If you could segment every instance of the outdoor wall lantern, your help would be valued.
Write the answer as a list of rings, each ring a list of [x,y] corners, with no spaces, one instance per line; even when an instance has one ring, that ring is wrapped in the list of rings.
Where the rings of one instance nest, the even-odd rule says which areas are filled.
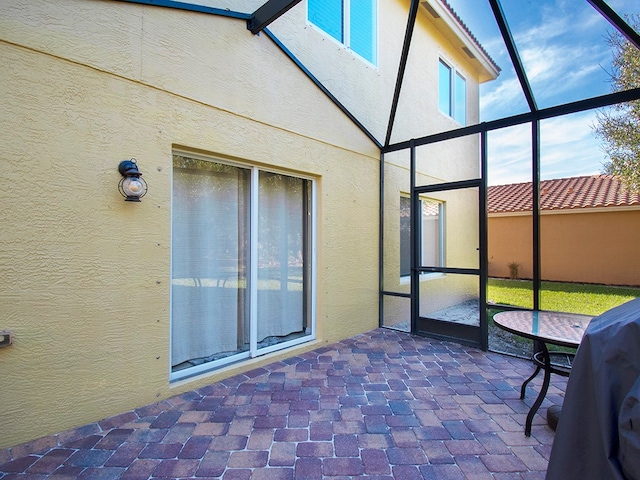
[[[125,197],[125,201],[140,202],[140,198],[144,196],[147,192],[147,184],[141,177],[142,175],[139,170],[135,158],[122,161],[119,165],[118,169],[123,178],[120,181],[118,187],[121,194]]]

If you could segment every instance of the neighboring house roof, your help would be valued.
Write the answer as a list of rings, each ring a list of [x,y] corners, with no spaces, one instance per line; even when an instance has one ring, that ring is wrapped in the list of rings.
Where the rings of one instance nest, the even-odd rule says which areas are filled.
[[[612,207],[640,206],[640,194],[629,193],[620,181],[609,175],[593,175],[540,181],[540,210],[569,210]],[[488,213],[528,212],[532,210],[532,182],[522,183],[488,187]]]

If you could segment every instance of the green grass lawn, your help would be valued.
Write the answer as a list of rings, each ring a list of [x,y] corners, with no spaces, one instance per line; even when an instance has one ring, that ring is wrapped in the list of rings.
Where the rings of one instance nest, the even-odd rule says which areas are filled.
[[[608,310],[640,296],[640,288],[618,287],[600,285],[551,282],[541,282],[540,308],[544,310],[582,314],[593,316],[599,315]],[[532,342],[524,338],[513,335],[498,328],[493,322],[493,315],[503,310],[497,305],[507,305],[533,309],[533,290],[531,281],[498,279],[489,279],[487,297],[489,303],[497,304],[496,307],[489,308],[489,349],[526,357],[531,354]],[[573,351],[569,349],[556,349],[563,351]]]
[[[640,288],[554,282],[542,282],[541,286],[540,305],[541,310],[576,313],[595,316],[599,315],[612,308],[640,296]],[[487,297],[489,303],[533,308],[533,290],[531,281],[498,279],[489,279]]]

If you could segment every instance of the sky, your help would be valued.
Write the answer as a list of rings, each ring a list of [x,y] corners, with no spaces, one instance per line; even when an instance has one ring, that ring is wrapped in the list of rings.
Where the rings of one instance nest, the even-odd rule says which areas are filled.
[[[612,54],[605,37],[615,29],[585,0],[500,0],[538,106],[544,108],[612,92],[610,78]],[[593,134],[593,126],[597,124],[596,110],[541,121],[541,179],[600,174],[607,159],[600,140]],[[447,0],[502,70],[497,80],[483,84],[480,88],[481,122],[528,112],[528,107],[487,0]],[[489,133],[489,185],[495,185],[531,181],[531,125],[523,125]],[[621,16],[640,13],[640,0],[606,0]]]

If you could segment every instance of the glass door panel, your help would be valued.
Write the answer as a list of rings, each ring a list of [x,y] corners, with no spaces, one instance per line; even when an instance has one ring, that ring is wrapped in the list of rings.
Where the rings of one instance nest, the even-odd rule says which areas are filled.
[[[423,281],[420,285],[420,317],[466,325],[479,326],[479,286],[478,277],[474,275],[447,274],[441,276],[438,281]]]
[[[483,318],[481,305],[480,234],[480,180],[464,182],[416,187],[418,219],[413,228],[419,233],[415,243],[418,268],[418,288],[414,289],[417,299],[416,332],[478,346],[486,346],[486,336],[482,335]]]
[[[172,372],[223,360],[238,353],[248,351],[248,301],[246,276],[249,209],[250,170],[222,164],[175,155],[173,176],[172,263],[171,293],[172,299],[171,360]]]
[[[445,274],[436,282],[420,282],[420,295],[419,316],[417,326],[418,332],[452,339],[477,346],[482,345],[480,329],[481,322],[480,311],[480,285],[479,276],[475,275]]]
[[[313,180],[294,177],[278,173],[174,154],[172,202],[171,355],[171,379],[175,380],[308,341],[314,337],[313,280],[313,205],[314,189]]]
[[[310,185],[309,181],[280,174],[265,172],[260,172],[259,178],[258,223],[258,233],[257,332],[257,349],[264,348],[311,334],[308,322],[308,290],[309,282],[304,280],[309,267],[308,240],[308,208]]]

